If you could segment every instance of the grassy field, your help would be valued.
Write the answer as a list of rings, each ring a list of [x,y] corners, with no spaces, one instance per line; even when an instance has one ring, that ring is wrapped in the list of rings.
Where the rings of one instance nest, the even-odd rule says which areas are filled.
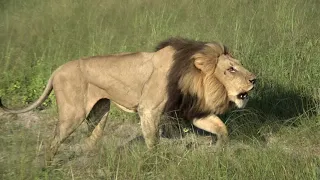
[[[215,153],[211,146],[203,145],[206,139],[190,132],[184,139],[169,140],[163,139],[156,151],[148,151],[142,141],[135,141],[119,150],[119,146],[141,135],[137,116],[124,113],[112,107],[111,117],[102,141],[94,152],[80,152],[78,147],[86,135],[86,127],[82,127],[69,138],[60,149],[53,166],[44,170],[39,167],[45,145],[52,136],[57,118],[53,94],[41,108],[46,111],[36,111],[18,116],[10,115],[0,115],[0,179],[165,179],[293,179],[320,179],[320,15],[320,3],[316,0],[255,0],[198,0],[165,0],[161,1],[131,0],[118,1],[114,0],[47,0],[12,0],[8,1],[0,0],[0,96],[5,104],[12,107],[21,107],[37,99],[41,93],[51,73],[60,65],[68,61],[86,56],[121,52],[152,51],[158,42],[172,36],[179,36],[199,40],[224,42],[232,51],[234,56],[241,60],[245,67],[258,75],[258,85],[246,109],[231,111],[221,117],[229,128],[231,141],[226,149]]]

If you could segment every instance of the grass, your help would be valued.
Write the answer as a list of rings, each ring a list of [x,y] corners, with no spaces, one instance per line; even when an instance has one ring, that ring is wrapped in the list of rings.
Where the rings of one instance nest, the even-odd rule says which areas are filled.
[[[120,151],[117,149],[118,143],[124,141],[133,135],[139,135],[137,115],[130,115],[113,108],[104,139],[94,154],[83,154],[74,149],[85,136],[85,127],[77,131],[61,148],[54,167],[44,170],[39,169],[37,161],[43,152],[43,147],[52,134],[56,119],[54,95],[41,107],[47,109],[45,113],[36,111],[35,114],[1,117],[0,136],[0,179],[320,179],[320,130],[320,81],[320,32],[320,4],[315,0],[286,0],[254,1],[244,0],[236,1],[208,0],[192,1],[186,0],[176,1],[168,0],[160,1],[128,0],[124,1],[108,0],[79,1],[65,0],[50,1],[30,0],[0,1],[0,94],[5,104],[16,107],[21,107],[35,100],[41,93],[51,73],[60,65],[70,60],[86,56],[121,52],[152,51],[158,42],[172,36],[178,36],[207,41],[213,40],[225,43],[232,51],[235,57],[241,60],[246,67],[258,75],[258,86],[246,109],[242,110],[234,110],[222,116],[229,129],[231,141],[230,146],[221,152],[213,152],[212,148],[205,146],[186,148],[189,142],[195,142],[204,137],[195,137],[194,133],[181,140],[162,141],[157,151],[151,152],[147,151],[144,144],[138,142]]]

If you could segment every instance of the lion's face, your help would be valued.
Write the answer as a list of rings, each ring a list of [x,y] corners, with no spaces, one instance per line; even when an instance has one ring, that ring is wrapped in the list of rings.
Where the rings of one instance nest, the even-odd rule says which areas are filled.
[[[256,80],[256,76],[243,67],[239,61],[235,59],[228,55],[221,55],[218,60],[214,73],[217,79],[224,85],[226,89],[228,94],[228,98],[239,108],[243,108],[245,107],[247,103],[249,98],[248,93],[250,91],[254,88],[254,85]]]

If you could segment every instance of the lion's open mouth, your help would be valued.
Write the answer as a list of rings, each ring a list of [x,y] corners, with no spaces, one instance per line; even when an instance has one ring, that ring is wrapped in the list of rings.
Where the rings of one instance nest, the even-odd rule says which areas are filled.
[[[244,92],[237,95],[238,100],[239,99],[243,99],[242,100],[250,98],[249,97],[249,96],[247,92]]]

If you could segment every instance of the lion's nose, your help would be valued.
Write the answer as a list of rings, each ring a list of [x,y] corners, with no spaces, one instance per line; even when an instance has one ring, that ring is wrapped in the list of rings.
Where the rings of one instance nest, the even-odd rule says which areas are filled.
[[[256,79],[255,78],[253,79],[248,80],[251,82],[249,83],[255,84],[256,83]]]

